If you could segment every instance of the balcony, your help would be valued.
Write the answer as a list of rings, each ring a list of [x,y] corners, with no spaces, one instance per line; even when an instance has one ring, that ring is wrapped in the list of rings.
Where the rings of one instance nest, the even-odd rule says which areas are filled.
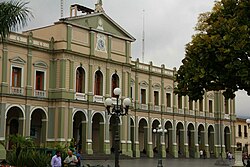
[[[172,107],[167,107],[166,111],[172,113],[173,112]]]
[[[99,95],[95,95],[93,101],[99,103],[103,103],[104,101],[104,97]]]
[[[76,92],[75,94],[75,98],[76,100],[87,101],[87,97],[85,93],[80,93]]]
[[[195,115],[195,114],[194,110],[190,110],[189,113],[191,115]]]
[[[24,95],[24,88],[20,87],[11,87],[10,92],[12,94],[20,95]]]
[[[146,104],[141,104],[141,109],[144,110],[148,110],[148,105]]]
[[[46,97],[46,91],[44,90],[35,90],[35,96],[38,97],[44,97],[42,98]]]
[[[157,105],[155,105],[154,108],[155,111],[161,111],[161,107]]]
[[[205,112],[201,111],[200,110],[199,114],[202,118],[203,117],[205,116]]]
[[[180,114],[184,114],[184,109],[178,109],[178,113]]]

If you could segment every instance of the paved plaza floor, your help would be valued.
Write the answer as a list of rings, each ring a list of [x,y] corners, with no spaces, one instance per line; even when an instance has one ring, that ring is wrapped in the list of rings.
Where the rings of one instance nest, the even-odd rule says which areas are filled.
[[[163,162],[163,167],[214,167],[217,160],[215,159],[165,159],[161,162]],[[129,160],[121,160],[119,161],[120,167],[157,167],[158,161],[157,159],[131,159]],[[106,167],[109,165],[112,167],[114,167],[114,160],[88,160],[84,161],[83,159],[83,163],[86,167],[86,164],[95,165],[102,165]],[[233,164],[233,162],[230,163]]]

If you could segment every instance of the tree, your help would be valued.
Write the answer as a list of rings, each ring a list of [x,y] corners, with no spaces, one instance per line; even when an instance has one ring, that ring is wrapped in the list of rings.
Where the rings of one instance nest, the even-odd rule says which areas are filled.
[[[211,12],[204,13],[200,15],[195,30],[198,32],[192,37],[192,41],[187,44],[185,50],[185,57],[182,61],[182,64],[176,74],[175,80],[178,84],[175,89],[175,93],[185,96],[188,95],[190,99],[196,101],[203,98],[205,91],[216,91],[223,90],[224,99],[234,98],[236,90],[245,90],[249,96],[250,94],[250,0],[222,0],[216,2]]]
[[[10,31],[16,31],[20,29],[18,28],[22,28],[27,25],[27,21],[28,21],[30,17],[33,17],[32,13],[31,13],[29,8],[26,6],[28,3],[29,2],[15,1],[9,1],[5,2],[1,2],[0,5],[0,37],[3,41],[4,38],[6,38]]]

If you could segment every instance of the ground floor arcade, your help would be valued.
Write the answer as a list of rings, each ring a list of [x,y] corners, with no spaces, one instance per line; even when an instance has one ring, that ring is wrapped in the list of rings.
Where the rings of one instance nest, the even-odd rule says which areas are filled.
[[[235,146],[234,141],[234,127],[233,123],[227,120],[220,122],[213,119],[200,118],[180,116],[176,116],[168,114],[154,113],[154,114],[139,112],[135,113],[132,110],[128,116],[120,117],[118,126],[120,137],[120,148],[123,154],[136,157],[145,156],[151,157],[158,156],[166,157],[168,154],[175,157],[190,157],[199,158],[199,150],[205,150],[207,157],[213,156],[218,158],[221,152],[225,156],[225,151],[234,151]],[[74,138],[78,146],[84,153],[89,154],[98,153],[111,154],[114,147],[114,134],[115,118],[100,110],[101,107],[93,109],[81,109],[77,107],[40,107],[20,105],[13,105],[1,104],[0,140],[5,140],[10,134],[20,134],[24,136],[31,136],[37,145],[44,146],[48,146],[56,142],[64,143],[69,141]],[[153,129],[157,128],[160,125],[167,130],[166,133],[159,134],[153,133]],[[7,150],[11,147],[11,143],[7,143]]]

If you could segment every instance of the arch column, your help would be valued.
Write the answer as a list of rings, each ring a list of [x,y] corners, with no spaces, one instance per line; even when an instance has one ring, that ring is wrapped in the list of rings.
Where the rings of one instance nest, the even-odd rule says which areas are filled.
[[[99,131],[100,137],[100,139],[106,139],[104,138],[105,136],[105,123],[104,122],[100,122],[99,124],[100,128],[100,133]],[[104,150],[105,146],[104,148],[105,143],[104,140],[99,140],[100,151],[101,149],[105,154],[105,148]]]
[[[165,138],[165,142],[167,139],[168,147],[168,151],[172,156],[173,154],[173,136],[172,138],[173,132],[173,128],[169,128],[167,134],[167,136],[169,137]],[[166,145],[166,142],[165,143]]]
[[[5,124],[6,126],[6,121],[5,112],[6,112],[5,108],[6,104],[0,104],[0,141],[4,141],[5,139],[5,135],[6,131],[5,133],[6,127]]]
[[[140,156],[139,140],[139,127],[138,116],[136,116],[135,119],[135,130],[134,128],[135,132],[134,135],[135,133],[135,139],[134,144],[133,148],[134,147],[133,153],[136,158],[139,158]]]
[[[25,135],[25,118],[21,117],[23,118],[19,118],[18,120],[19,124],[18,133],[23,136]]]
[[[196,158],[200,158],[199,151],[198,135],[198,126],[196,121],[195,125],[194,136],[195,143],[193,144],[195,144],[194,157]]]
[[[31,113],[30,108],[30,106],[26,105],[25,108],[25,113],[27,121],[25,123],[25,130],[24,135],[26,136],[30,136],[31,122],[31,118],[30,111]]]
[[[165,133],[164,131],[161,135],[160,133],[160,143],[161,151],[160,149],[161,153],[161,157],[163,158],[166,158],[166,148],[165,137]],[[165,129],[164,123],[164,119],[162,119],[161,122],[162,128]]]
[[[104,125],[105,132],[104,137],[104,153],[107,154],[111,154],[110,147],[111,149],[110,144],[110,133],[109,131],[110,123],[111,122],[107,121],[106,122]],[[108,120],[109,120],[109,114],[108,116],[107,112],[105,112],[105,119]]]
[[[174,119],[173,123],[172,136],[172,155],[176,158],[178,158],[177,144],[176,135],[176,122]]]
[[[147,153],[150,158],[152,158],[154,155],[153,150],[152,135],[152,125],[151,127],[152,123],[151,120],[153,119],[149,118],[149,124],[147,128],[147,142],[148,140],[147,147]]]
[[[208,141],[208,129],[207,124],[205,124],[204,137],[204,144],[206,153],[206,157],[209,158],[210,158],[209,144]]]
[[[92,123],[91,114],[91,110],[88,110],[88,119],[86,131],[87,131],[86,133],[87,137],[86,142],[86,153],[89,154],[93,154],[92,141]]]
[[[187,128],[184,128],[184,154],[186,158],[189,158],[189,152],[188,137]],[[187,127],[187,122],[184,123],[186,124],[185,127]]]
[[[128,127],[126,123],[127,122],[127,118],[126,116],[122,116],[121,118],[122,120],[122,124],[120,126],[120,131],[121,141],[120,139],[121,143],[121,149],[122,153],[127,155],[127,134],[126,136],[128,128]]]
[[[41,143],[44,145],[42,146],[46,146],[47,134],[47,124],[48,120],[46,119],[42,119],[42,123],[41,134]]]
[[[127,116],[127,128],[128,126],[127,133],[127,155],[133,157],[133,150],[132,152],[133,148],[132,149],[133,145],[132,143],[134,143],[134,126],[131,126],[131,123],[130,118],[131,117]]]
[[[86,151],[87,149],[87,145],[88,145],[87,141],[86,134],[88,130],[87,131],[88,122],[87,121],[83,121],[81,122],[82,126],[81,124],[82,128],[81,130],[82,132],[81,133],[82,137],[81,135],[82,142],[81,140],[82,150]]]

